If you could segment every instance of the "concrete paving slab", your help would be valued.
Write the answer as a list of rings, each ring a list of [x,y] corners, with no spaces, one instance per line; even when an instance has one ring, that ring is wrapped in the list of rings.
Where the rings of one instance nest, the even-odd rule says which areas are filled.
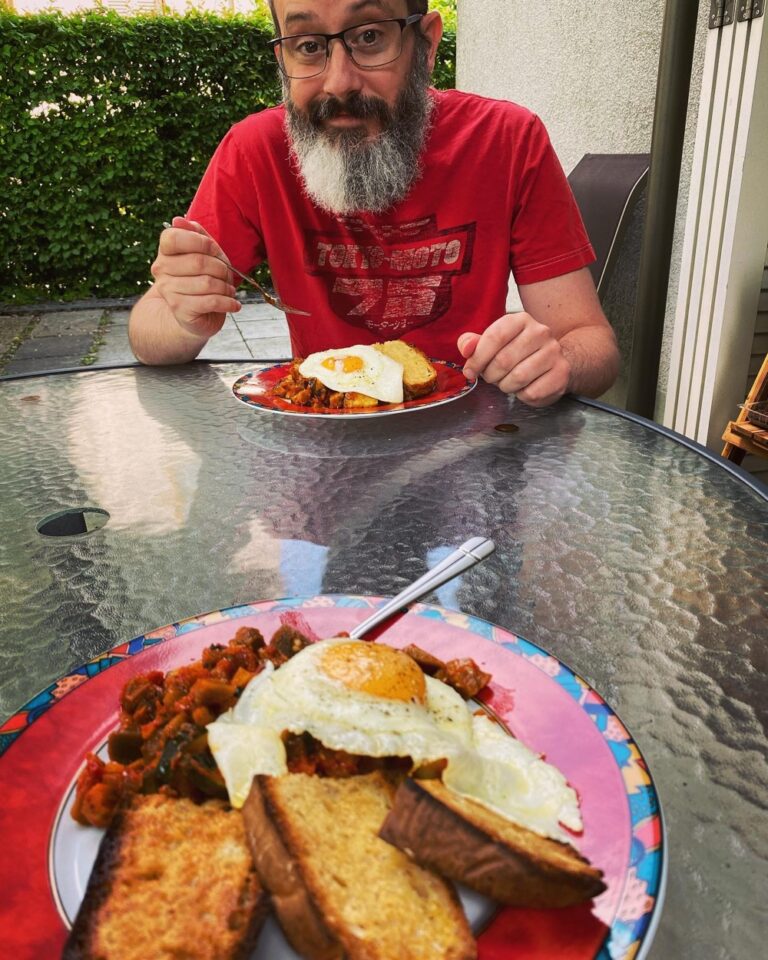
[[[288,330],[287,323],[281,319],[268,319],[245,320],[238,320],[237,324],[245,339],[264,337],[288,337]]]
[[[33,319],[29,316],[5,315],[7,316],[0,316],[0,356],[2,356],[16,337],[20,336]]]
[[[289,358],[292,356],[289,338],[281,337],[263,338],[246,340],[246,343],[251,353],[252,357],[265,360]]]
[[[37,338],[33,336],[25,341],[14,354],[14,360],[50,359],[58,361],[50,366],[57,366],[59,359],[77,357],[77,362],[89,352],[92,340],[92,335],[80,335],[76,336],[51,336]]]
[[[224,324],[218,334],[225,334],[228,332],[234,332],[238,330],[238,324],[233,315],[228,313],[225,318]]]
[[[240,311],[233,315],[238,323],[259,319],[269,320],[274,319],[285,321],[285,314],[268,304],[264,303],[250,303],[243,304]]]
[[[126,359],[132,359],[133,355],[129,344],[126,326],[119,324],[108,327],[102,331],[101,335],[103,342],[98,351],[98,362],[101,362],[102,355],[106,352],[113,354],[122,352],[126,357]]]
[[[234,345],[244,345],[244,339],[240,331],[236,329],[230,330],[223,330],[209,340],[207,346],[219,344],[225,344],[229,346]]]
[[[136,359],[130,350],[121,347],[113,348],[106,346],[99,347],[98,355],[95,361],[95,365],[108,364],[118,365],[134,363]]]
[[[41,310],[39,321],[29,309],[23,313],[0,315],[0,353],[34,323],[28,337],[20,345],[2,373],[8,375],[81,366],[82,357],[90,354],[95,334],[102,341],[95,353],[94,364],[127,364],[135,361],[126,335],[131,303],[102,303],[93,301],[94,309],[87,309],[85,305],[50,310],[52,304]],[[237,315],[229,314],[221,331],[201,352],[201,359],[250,360],[254,358],[270,360],[290,357],[291,352],[286,316],[264,302],[246,302]],[[101,325],[103,319],[109,319],[109,324]]]
[[[100,310],[89,310],[81,311],[54,312],[42,315],[33,332],[33,337],[52,337],[64,335],[68,336],[83,333],[93,333],[98,327],[104,312]]]
[[[230,343],[209,342],[199,355],[198,359],[207,360],[238,360],[242,359],[246,360],[251,358],[250,351],[242,339],[237,342],[233,341]]]

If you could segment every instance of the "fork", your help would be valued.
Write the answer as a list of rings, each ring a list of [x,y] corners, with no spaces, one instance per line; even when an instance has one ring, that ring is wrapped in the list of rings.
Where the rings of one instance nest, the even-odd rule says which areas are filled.
[[[278,309],[287,314],[293,314],[307,317],[312,316],[308,312],[288,306],[278,298],[271,295],[266,289],[250,276],[240,271],[231,265],[224,257],[213,254],[209,254],[223,263],[235,274],[256,288],[261,294],[266,302]],[[165,221],[162,225],[166,228],[171,229],[172,225]]]

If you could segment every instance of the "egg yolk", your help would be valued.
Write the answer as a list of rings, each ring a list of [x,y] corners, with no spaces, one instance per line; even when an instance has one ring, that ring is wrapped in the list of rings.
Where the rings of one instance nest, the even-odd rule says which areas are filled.
[[[403,652],[382,644],[351,642],[331,646],[323,653],[322,668],[326,675],[343,683],[348,689],[387,699],[425,704],[426,700],[426,685],[422,671],[412,658]]]
[[[358,371],[362,369],[364,365],[363,358],[353,355],[348,355],[341,358],[328,357],[321,361],[321,365],[327,369],[332,371],[336,369],[338,364],[341,363],[341,368],[344,373],[350,373]]]

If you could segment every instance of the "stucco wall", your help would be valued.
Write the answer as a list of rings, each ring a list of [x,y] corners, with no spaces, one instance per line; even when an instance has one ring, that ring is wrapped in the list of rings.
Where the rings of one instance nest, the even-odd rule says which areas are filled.
[[[458,0],[457,86],[462,89],[518,102],[535,111],[543,120],[567,174],[585,153],[630,153],[650,151],[663,14],[665,0],[569,0],[565,3],[545,0]],[[674,310],[703,59],[709,3],[701,0],[694,58],[675,241],[673,252],[667,318],[661,362],[659,398],[663,402],[670,342],[671,315]],[[628,233],[625,250],[603,302],[619,337],[624,363],[620,382],[606,399],[623,404],[632,334],[634,290],[641,235],[642,204]]]

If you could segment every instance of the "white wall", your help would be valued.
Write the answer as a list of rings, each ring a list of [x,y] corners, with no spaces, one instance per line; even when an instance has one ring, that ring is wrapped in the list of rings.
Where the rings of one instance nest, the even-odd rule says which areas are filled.
[[[458,0],[457,87],[465,90],[516,101],[535,111],[544,121],[567,174],[585,153],[633,153],[650,151],[664,0],[566,0]],[[678,213],[670,280],[670,289],[660,374],[660,401],[662,405],[668,366],[671,322],[676,300],[687,193],[690,174],[709,2],[700,0]],[[625,391],[632,320],[634,272],[640,243],[641,207],[626,242],[628,256],[619,265],[605,304],[620,341],[625,364],[618,384],[605,398],[621,405]]]

